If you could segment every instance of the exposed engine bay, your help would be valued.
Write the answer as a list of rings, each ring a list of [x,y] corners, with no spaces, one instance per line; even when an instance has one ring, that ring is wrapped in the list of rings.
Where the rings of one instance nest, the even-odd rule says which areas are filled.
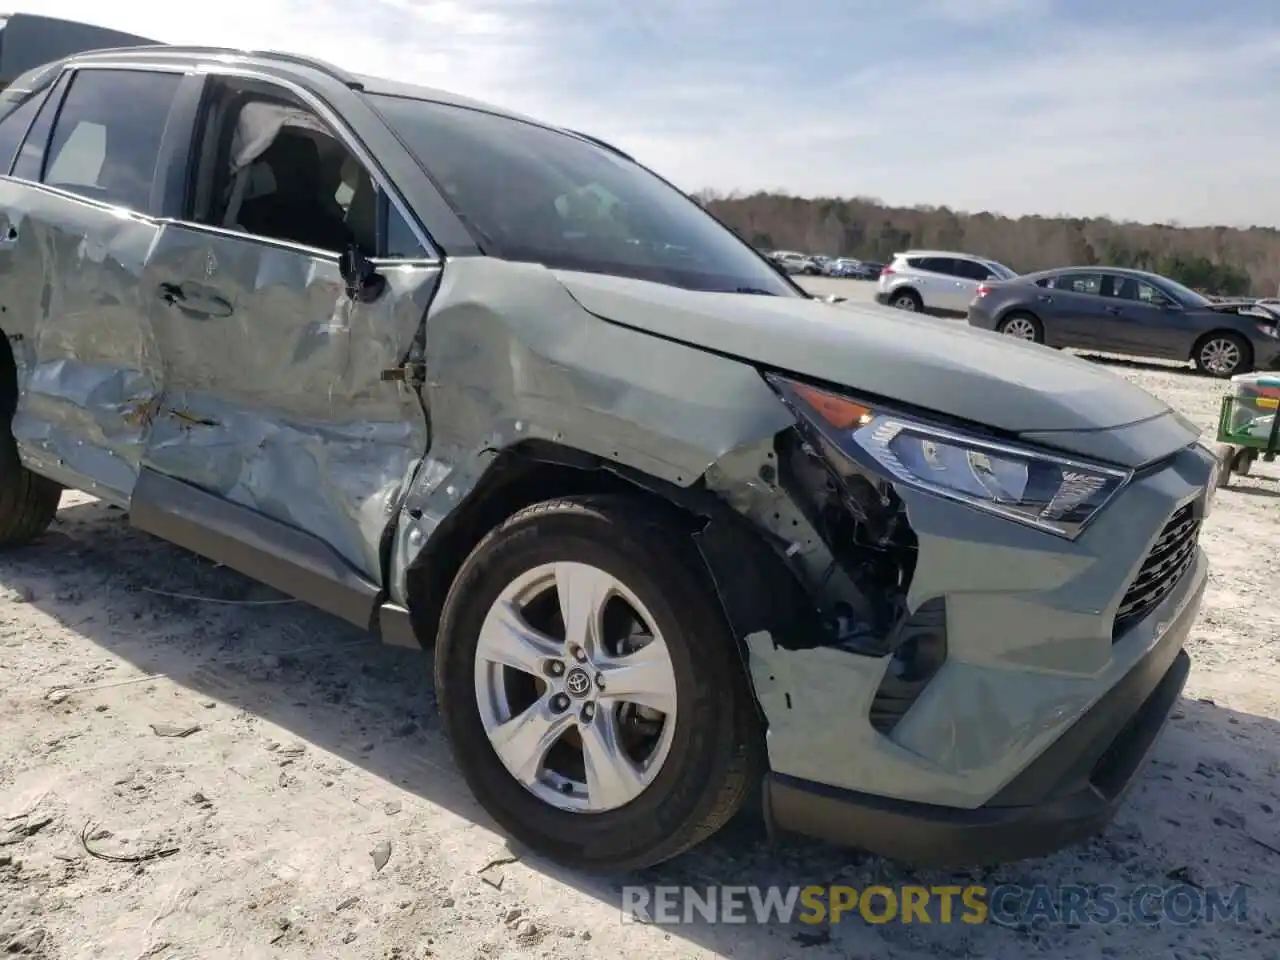
[[[844,595],[823,612],[824,625],[834,633],[831,645],[878,657],[892,652],[896,628],[907,614],[906,599],[917,557],[917,540],[907,518],[904,505],[889,482],[853,465],[846,457],[834,451],[823,457],[814,445],[824,443],[820,437],[808,438],[793,430],[779,435],[777,449],[780,470],[779,483],[804,513],[856,590],[856,595]],[[847,466],[843,473],[831,464]]]

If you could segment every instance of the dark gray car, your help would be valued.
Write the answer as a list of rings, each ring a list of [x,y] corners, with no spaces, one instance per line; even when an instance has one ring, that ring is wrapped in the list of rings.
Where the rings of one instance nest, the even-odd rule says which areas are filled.
[[[967,314],[970,325],[1049,345],[1192,362],[1203,372],[1222,379],[1254,369],[1271,369],[1280,357],[1280,313],[1248,300],[1216,302],[1168,278],[1142,271],[1092,267],[1072,267],[1039,272],[1004,281],[992,281],[980,286]]]
[[[445,93],[364,76],[292,56],[169,47],[87,53],[16,80],[0,101],[0,547],[41,536],[69,486],[124,508],[129,524],[259,579],[399,646],[434,649],[436,699],[464,778],[497,822],[535,851],[581,867],[624,869],[672,857],[716,832],[760,785],[771,823],[917,862],[966,863],[1040,855],[1094,833],[1112,816],[1178,698],[1191,664],[1185,647],[1208,577],[1198,535],[1218,465],[1192,425],[1137,386],[1080,359],[927,317],[822,302],[805,294],[686,195],[624,155],[592,139]]]

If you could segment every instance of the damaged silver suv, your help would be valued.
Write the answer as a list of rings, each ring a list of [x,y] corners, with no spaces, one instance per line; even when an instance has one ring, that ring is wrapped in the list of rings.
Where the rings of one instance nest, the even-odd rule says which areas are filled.
[[[27,74],[5,91],[0,129],[0,307],[4,461],[0,476],[0,542],[13,547],[41,534],[69,486],[124,507],[132,525],[250,575],[404,647],[434,647],[438,701],[463,774],[492,817],[527,846],[579,868],[632,868],[670,858],[715,833],[759,786],[769,823],[923,864],[986,862],[1043,854],[1098,831],[1114,811],[1179,695],[1190,665],[1183,647],[1207,578],[1197,538],[1216,465],[1190,425],[1150,395],[1083,361],[971,328],[814,300],[678,190],[608,144],[440,92],[359,76],[295,56],[150,46],[83,54]]]

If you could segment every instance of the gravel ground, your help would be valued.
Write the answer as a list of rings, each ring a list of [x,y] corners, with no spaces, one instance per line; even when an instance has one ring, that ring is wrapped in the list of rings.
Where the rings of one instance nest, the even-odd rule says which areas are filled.
[[[767,843],[749,816],[703,847],[640,878],[647,884],[983,883],[1113,884],[1126,891],[1144,884],[1248,884],[1246,923],[1208,926],[1069,925],[963,926],[845,922],[827,931],[739,925],[622,925],[620,879],[574,875],[510,850],[462,786],[435,717],[428,658],[370,644],[358,631],[127,527],[122,513],[80,494],[68,494],[56,524],[40,542],[4,557],[0,576],[0,951],[57,958],[595,958],[627,953],[662,960],[723,955],[750,960],[961,957],[1273,958],[1280,955],[1280,762],[1276,751],[1280,702],[1280,578],[1274,560],[1280,517],[1280,464],[1221,492],[1203,534],[1214,572],[1190,648],[1196,664],[1184,699],[1123,811],[1101,838],[1049,859],[978,874],[913,874],[898,865],[809,842]],[[1221,385],[1169,366],[1102,359],[1211,430]],[[871,285],[843,282],[841,293],[863,299]]]

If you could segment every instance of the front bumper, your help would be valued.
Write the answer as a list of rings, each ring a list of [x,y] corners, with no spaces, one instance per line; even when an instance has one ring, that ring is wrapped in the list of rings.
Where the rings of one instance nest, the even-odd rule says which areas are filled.
[[[889,305],[890,301],[890,293],[883,291],[877,291],[874,298],[877,303],[881,305]]]
[[[772,828],[811,836],[922,866],[946,867],[996,863],[1047,855],[1096,834],[1112,819],[1177,702],[1189,673],[1191,660],[1182,647],[1198,613],[1205,585],[1202,559],[1197,565],[1198,584],[1150,651],[1042,754],[988,802],[970,810],[858,793],[777,773],[767,776],[764,792],[765,816]]]

